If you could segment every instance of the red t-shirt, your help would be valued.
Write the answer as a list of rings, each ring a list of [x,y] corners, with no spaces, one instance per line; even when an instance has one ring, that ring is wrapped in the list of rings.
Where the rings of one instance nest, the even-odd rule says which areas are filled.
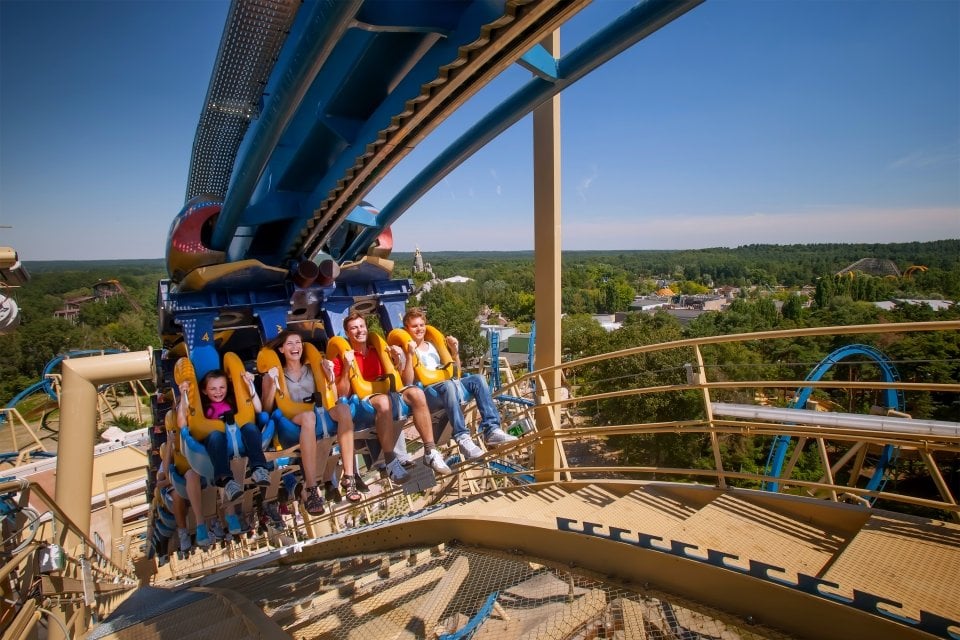
[[[375,349],[369,347],[364,355],[354,352],[360,373],[366,381],[373,381],[385,374],[378,354]],[[343,364],[341,359],[337,358],[334,362],[334,373],[337,378],[341,375]]]

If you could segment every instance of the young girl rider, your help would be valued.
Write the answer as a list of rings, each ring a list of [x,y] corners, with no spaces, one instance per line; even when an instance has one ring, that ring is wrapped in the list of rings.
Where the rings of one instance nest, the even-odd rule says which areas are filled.
[[[242,486],[234,480],[230,468],[227,438],[225,431],[214,430],[203,440],[203,444],[211,460],[214,470],[214,483],[223,490],[227,502],[232,502],[241,496],[243,492]],[[231,401],[227,374],[223,370],[215,369],[206,373],[198,384],[205,418],[223,420],[225,414],[236,415],[236,407]],[[248,458],[248,463],[252,471],[252,481],[259,486],[266,486],[270,484],[268,465],[261,446],[261,435],[255,424],[248,423],[238,427]],[[189,380],[180,384],[181,400],[178,410],[178,422],[181,427],[187,425]],[[243,378],[247,385],[256,413],[262,411],[262,406],[254,386],[254,379],[251,373],[244,371]]]

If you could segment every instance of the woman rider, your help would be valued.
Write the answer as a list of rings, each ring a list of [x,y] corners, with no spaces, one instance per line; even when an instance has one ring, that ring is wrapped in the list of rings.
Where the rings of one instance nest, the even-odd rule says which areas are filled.
[[[324,505],[317,486],[317,459],[316,414],[312,409],[293,416],[291,420],[300,427],[300,449],[304,488],[300,498],[308,513],[312,515],[323,513]],[[318,389],[309,365],[303,361],[303,341],[299,334],[289,329],[280,333],[276,341],[281,360],[288,394],[297,401],[312,397]],[[328,413],[338,426],[337,435],[343,467],[342,487],[348,500],[355,502],[362,500],[362,495],[358,492],[354,476],[354,442],[353,423],[348,405],[338,402]],[[267,411],[272,411],[275,405],[278,372],[271,368],[263,382],[263,403]],[[333,366],[329,361],[323,360],[323,369],[329,383],[333,381]]]

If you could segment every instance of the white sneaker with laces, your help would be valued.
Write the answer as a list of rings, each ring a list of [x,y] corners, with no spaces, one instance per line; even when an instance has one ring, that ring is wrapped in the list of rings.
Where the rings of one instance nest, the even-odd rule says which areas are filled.
[[[252,473],[251,478],[257,486],[270,486],[270,475],[266,468],[259,467],[254,469]]]
[[[233,502],[242,496],[243,490],[241,486],[234,479],[230,479],[223,487],[226,502]]]
[[[464,433],[457,436],[455,440],[459,448],[461,453],[465,459],[470,460],[476,459],[482,457],[484,453],[482,449],[474,442],[469,433]]]
[[[488,446],[497,446],[511,442],[516,441],[517,437],[507,433],[502,429],[498,427],[487,432],[484,438],[485,442]]]
[[[424,455],[424,463],[438,474],[450,474],[451,470],[445,463],[439,451],[435,448],[428,453]]]
[[[386,465],[386,469],[390,480],[396,483],[401,484],[409,480],[409,474],[403,467],[399,459],[396,458]]]

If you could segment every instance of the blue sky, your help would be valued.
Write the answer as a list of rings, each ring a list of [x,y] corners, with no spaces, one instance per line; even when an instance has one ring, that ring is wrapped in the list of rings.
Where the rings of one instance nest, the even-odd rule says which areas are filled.
[[[564,249],[694,248],[762,243],[891,242],[960,238],[960,0],[860,1],[709,0],[561,94]],[[228,6],[214,0],[71,2],[0,0],[0,225],[0,244],[14,246],[24,260],[162,257],[171,218],[182,208],[192,143]],[[397,250],[508,250],[533,248],[531,122],[527,117],[451,174],[394,225]],[[372,204],[383,205],[439,150],[530,76],[517,67],[493,83],[419,147],[368,196]],[[561,31],[561,49],[565,52],[632,5],[619,0],[598,0]]]

